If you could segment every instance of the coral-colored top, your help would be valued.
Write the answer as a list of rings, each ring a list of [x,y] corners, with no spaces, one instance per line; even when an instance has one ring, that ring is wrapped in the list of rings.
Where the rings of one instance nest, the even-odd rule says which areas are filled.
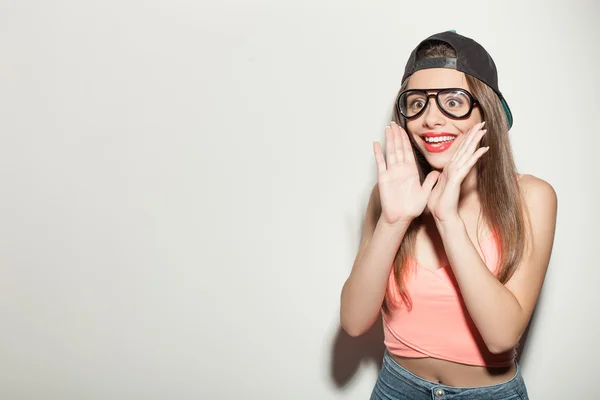
[[[458,284],[450,266],[433,271],[422,266],[414,259],[409,259],[409,271],[405,284],[412,303],[412,309],[408,310],[406,306],[401,300],[392,268],[388,282],[388,291],[395,306],[389,315],[383,314],[384,342],[389,352],[400,356],[416,358],[432,357],[470,365],[483,366],[506,366],[513,363],[516,353],[515,349],[499,354],[494,354],[489,351],[470,316],[463,301]],[[499,257],[496,236],[489,233],[480,243],[478,251],[488,268],[495,274]]]

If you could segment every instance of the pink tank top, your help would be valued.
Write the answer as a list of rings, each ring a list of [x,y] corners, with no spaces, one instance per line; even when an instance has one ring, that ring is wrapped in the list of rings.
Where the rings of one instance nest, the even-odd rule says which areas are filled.
[[[411,311],[402,303],[392,269],[388,282],[388,290],[392,300],[396,302],[396,306],[392,310],[390,315],[383,314],[384,342],[389,352],[401,356],[415,358],[432,357],[470,365],[483,366],[506,366],[513,363],[516,353],[515,349],[499,354],[494,354],[489,351],[467,311],[457,282],[450,265],[434,271],[421,266],[415,259],[410,259],[406,287],[412,301]],[[478,251],[489,269],[495,273],[498,261],[497,241],[494,234],[490,234],[481,240]]]

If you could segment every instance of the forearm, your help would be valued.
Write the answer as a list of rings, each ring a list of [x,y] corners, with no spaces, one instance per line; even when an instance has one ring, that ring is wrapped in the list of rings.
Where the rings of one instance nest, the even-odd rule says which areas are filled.
[[[466,306],[469,313],[490,351],[497,353],[505,351],[515,345],[519,337],[524,313],[517,299],[493,274],[484,263],[469,237],[462,219],[450,223],[438,223],[438,227],[448,259],[458,283]]]
[[[410,223],[402,223],[391,225],[384,223],[380,219],[377,224],[372,237],[363,254],[356,260],[351,273],[344,285],[341,296],[341,309],[340,313],[341,323],[345,330],[352,336],[357,336],[367,331],[376,320],[380,312],[383,301],[392,264]]]

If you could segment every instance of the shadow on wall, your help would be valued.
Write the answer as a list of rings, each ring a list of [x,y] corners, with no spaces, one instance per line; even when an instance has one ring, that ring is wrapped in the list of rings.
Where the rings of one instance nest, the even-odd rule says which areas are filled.
[[[369,330],[364,334],[358,337],[352,337],[345,332],[340,325],[332,348],[331,367],[331,376],[333,380],[338,388],[344,387],[348,383],[364,361],[375,362],[379,369],[381,368],[385,349],[383,329],[381,315]]]

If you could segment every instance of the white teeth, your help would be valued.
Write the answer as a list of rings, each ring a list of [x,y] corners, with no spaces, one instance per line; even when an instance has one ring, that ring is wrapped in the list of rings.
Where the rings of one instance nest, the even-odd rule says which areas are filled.
[[[450,141],[454,139],[454,137],[452,136],[431,137],[426,137],[426,135],[424,138],[427,143],[437,143],[441,142]]]

